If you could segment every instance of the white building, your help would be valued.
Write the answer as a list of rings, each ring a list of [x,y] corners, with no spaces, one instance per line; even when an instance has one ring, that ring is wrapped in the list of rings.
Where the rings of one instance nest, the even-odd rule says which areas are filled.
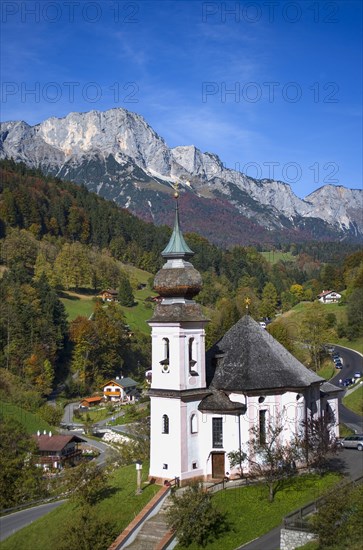
[[[261,439],[269,422],[281,416],[284,420],[284,439],[286,443],[302,429],[301,423],[309,417],[315,417],[333,411],[338,424],[337,393],[339,389],[331,384],[327,386],[324,380],[305,367],[266,331],[248,315],[244,316],[205,354],[205,326],[208,321],[203,314],[201,306],[193,300],[203,286],[201,276],[188,260],[193,254],[186,243],[179,228],[179,214],[177,201],[174,231],[168,244],[162,254],[167,261],[155,277],[154,288],[162,298],[149,322],[152,329],[152,380],[149,392],[151,403],[151,428],[150,477],[159,482],[178,477],[182,483],[193,478],[205,479],[225,477],[226,472],[232,473],[227,454],[240,449],[247,450],[251,427],[258,426]]]
[[[337,292],[333,291],[324,291],[318,295],[318,300],[322,303],[334,303],[339,302],[341,298],[341,294]]]

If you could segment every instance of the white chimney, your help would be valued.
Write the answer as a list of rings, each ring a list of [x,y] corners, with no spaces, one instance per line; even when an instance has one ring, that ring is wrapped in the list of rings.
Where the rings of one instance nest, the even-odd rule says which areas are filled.
[[[40,434],[40,430],[37,431],[37,435],[39,438]]]
[[[53,432],[49,431],[49,437],[52,437],[52,433]]]
[[[47,435],[47,433],[45,429],[43,432],[43,435]]]

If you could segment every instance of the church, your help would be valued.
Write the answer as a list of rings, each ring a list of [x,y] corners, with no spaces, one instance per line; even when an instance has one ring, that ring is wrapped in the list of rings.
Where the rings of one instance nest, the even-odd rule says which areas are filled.
[[[329,383],[304,366],[248,314],[243,317],[206,353],[205,346],[205,327],[208,321],[199,305],[194,299],[202,287],[202,277],[189,260],[194,254],[185,241],[180,228],[178,202],[178,192],[175,192],[176,205],[174,229],[169,242],[162,254],[166,262],[155,277],[154,288],[161,298],[150,321],[152,344],[152,380],[149,392],[151,404],[150,467],[149,477],[161,483],[177,477],[182,484],[195,479],[219,479],[234,473],[228,459],[228,453],[240,450],[247,451],[252,427],[258,430],[260,441],[264,441],[268,424],[279,418],[284,418],[283,442],[288,442],[302,430],[302,422],[308,418],[333,413],[338,431],[338,388]]]

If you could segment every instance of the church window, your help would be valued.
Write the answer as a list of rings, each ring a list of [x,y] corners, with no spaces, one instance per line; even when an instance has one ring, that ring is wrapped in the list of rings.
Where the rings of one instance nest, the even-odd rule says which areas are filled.
[[[266,443],[266,410],[260,410],[259,413],[259,443],[262,445]]]
[[[169,364],[170,350],[170,346],[169,339],[167,338],[163,338],[163,343],[164,347],[163,352],[163,357],[162,361],[160,361],[161,366],[162,364],[163,372],[169,372]]]
[[[193,413],[190,418],[190,430],[192,434],[198,432],[197,417],[198,416],[194,413]]]
[[[168,416],[164,414],[162,417],[162,433],[165,434],[169,434],[169,418]]]
[[[189,369],[189,373],[192,375],[197,375],[197,373],[195,369],[194,368],[197,362],[193,357],[195,347],[195,343],[194,338],[190,338],[188,344],[188,353]]]
[[[192,469],[197,469],[197,462],[193,462],[192,465]]]
[[[223,446],[223,419],[221,418],[213,418],[212,421],[212,432],[213,444],[213,448],[222,448]]]

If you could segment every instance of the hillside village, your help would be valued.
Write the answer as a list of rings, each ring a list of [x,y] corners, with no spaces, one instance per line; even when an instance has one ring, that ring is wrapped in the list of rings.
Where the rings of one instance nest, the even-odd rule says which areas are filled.
[[[296,387],[295,403],[298,410],[304,384],[318,385],[323,391],[317,400],[319,410],[331,410],[331,418],[338,418],[337,397],[342,388],[323,381],[337,375],[327,341],[360,350],[363,337],[361,315],[363,255],[355,245],[328,243],[295,244],[262,252],[250,247],[217,248],[202,237],[179,228],[154,227],[81,188],[42,175],[7,160],[1,164],[1,233],[0,328],[2,336],[0,363],[3,443],[2,470],[8,489],[1,498],[3,510],[57,494],[73,471],[94,468],[104,460],[104,450],[95,448],[88,435],[106,436],[112,430],[118,436],[112,437],[116,462],[122,469],[138,460],[144,461],[143,475],[159,482],[206,477],[214,480],[239,478],[240,473],[256,475],[241,451],[249,437],[248,427],[243,427],[243,442],[235,438],[236,418],[244,422],[246,403],[237,396],[240,391],[260,410],[259,424],[263,423],[264,435],[260,443],[271,436],[270,416],[260,417],[272,405],[273,393],[245,387],[232,389],[222,373],[233,353],[232,339],[259,343],[236,353],[255,363],[268,361],[254,355],[263,341],[267,355],[274,354],[295,369],[300,369],[306,382],[284,381],[290,389]],[[191,343],[186,353],[190,385],[183,390],[199,393],[200,405],[189,400],[191,437],[194,441],[187,475],[173,466],[180,440],[168,445],[169,459],[159,441],[159,422],[166,438],[175,424],[174,412],[165,413],[163,392],[174,391],[167,381],[173,349],[165,348],[165,338],[170,339],[170,329],[153,329],[163,342],[151,348],[149,322],[155,327],[170,323],[164,309],[184,305],[193,312]],[[164,267],[164,260],[187,270],[192,250],[194,270],[199,280],[185,296],[185,283],[175,297]],[[214,448],[209,473],[203,470],[203,447],[196,453],[197,415],[213,419]],[[207,370],[203,375],[202,328],[206,330]],[[218,445],[223,442],[222,429],[227,431],[223,465]],[[150,397],[151,401],[151,461],[148,473]],[[347,428],[333,423],[332,441]],[[108,479],[117,479],[117,469],[106,467]],[[142,498],[151,498],[158,485],[151,485]],[[109,531],[107,545],[118,535],[114,525]],[[251,379],[267,384],[257,368]],[[231,427],[216,422],[226,414]],[[20,469],[30,449],[32,460]],[[121,530],[129,523],[126,515],[117,529]],[[212,370],[216,370],[210,391],[204,384],[210,383]],[[274,406],[289,396],[283,391]],[[54,472],[63,472],[58,483]],[[300,464],[297,456],[288,463]],[[95,472],[85,470],[90,480]]]

